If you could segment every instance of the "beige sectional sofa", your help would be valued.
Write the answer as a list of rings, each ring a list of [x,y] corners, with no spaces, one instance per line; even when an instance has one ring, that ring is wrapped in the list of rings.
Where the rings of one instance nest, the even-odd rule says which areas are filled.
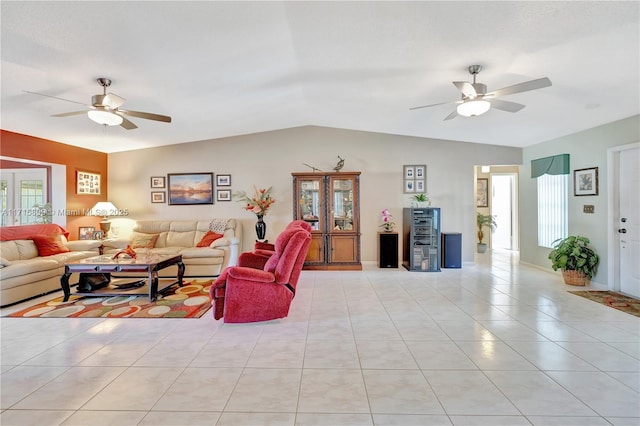
[[[67,241],[65,230],[57,225],[47,224],[45,225],[31,225],[0,228],[0,292],[0,306],[8,305],[53,291],[61,289],[60,277],[64,272],[64,264],[80,259],[98,255],[101,241]],[[38,235],[54,235],[59,236],[59,244],[70,251],[41,256],[35,243],[31,238]]]
[[[130,245],[138,252],[141,248],[135,245],[135,241],[153,241],[153,247],[148,250],[152,253],[163,254],[181,254],[185,268],[185,277],[211,277],[218,276],[225,267],[236,265],[241,248],[242,236],[242,227],[240,221],[232,218],[214,218],[216,219],[194,221],[180,220],[142,220],[136,222],[131,232],[120,233],[117,239],[105,239],[104,244],[104,254],[114,254]],[[209,230],[223,236],[205,247],[196,247]],[[161,276],[176,276],[176,267],[169,267],[161,271]]]

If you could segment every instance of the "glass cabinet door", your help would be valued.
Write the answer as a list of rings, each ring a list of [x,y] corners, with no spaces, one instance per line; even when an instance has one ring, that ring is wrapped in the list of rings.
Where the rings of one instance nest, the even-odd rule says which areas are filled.
[[[342,231],[349,232],[353,232],[355,228],[354,223],[354,180],[350,178],[331,177],[329,185],[330,189],[329,200],[331,204],[330,211],[331,227],[330,232],[337,232]]]
[[[302,178],[299,182],[299,205],[298,218],[308,222],[312,231],[318,231],[324,229],[322,210],[323,203],[322,184],[321,176],[317,178]]]

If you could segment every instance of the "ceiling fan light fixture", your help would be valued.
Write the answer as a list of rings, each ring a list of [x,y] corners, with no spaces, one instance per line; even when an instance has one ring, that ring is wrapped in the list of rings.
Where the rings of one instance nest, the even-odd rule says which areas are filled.
[[[467,117],[479,116],[485,113],[489,110],[491,106],[490,102],[484,100],[473,99],[464,102],[457,107],[457,114]]]
[[[122,117],[114,113],[101,109],[97,109],[95,110],[91,110],[87,112],[89,118],[93,121],[99,124],[107,125],[111,126],[120,125],[123,121]]]

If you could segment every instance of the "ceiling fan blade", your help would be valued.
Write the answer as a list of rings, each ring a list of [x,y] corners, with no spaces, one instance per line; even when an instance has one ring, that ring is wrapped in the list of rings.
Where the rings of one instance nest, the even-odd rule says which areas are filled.
[[[83,114],[85,114],[87,113],[86,109],[85,111],[78,111],[63,113],[52,115],[52,117],[65,117]]]
[[[108,93],[104,98],[102,102],[104,106],[108,106],[112,109],[116,109],[120,106],[125,103],[126,99],[123,98],[117,95],[112,93]]]
[[[509,95],[538,89],[551,86],[552,84],[548,77],[544,77],[546,78],[542,78],[521,83],[511,86],[496,90],[485,94],[485,97],[493,97]]]
[[[525,105],[513,102],[494,99],[489,100],[493,109],[494,108],[505,111],[513,113],[517,112],[526,107]]]
[[[34,92],[28,91],[23,91],[23,92],[31,94],[40,96],[47,97],[68,102],[70,102],[78,104],[87,106],[85,103],[81,102],[79,102],[67,99],[54,96],[41,93]]]
[[[414,107],[413,107],[408,110],[413,110],[430,107],[441,105],[449,104],[453,103],[457,103],[457,101],[448,101],[450,102],[445,102],[433,104],[426,105]]]
[[[446,117],[445,117],[443,121],[446,121],[457,117],[458,115],[457,110],[455,110],[451,113]]]
[[[135,117],[152,120],[164,122],[171,123],[171,117],[162,115],[144,112],[135,111],[127,110],[117,110],[119,113]]]
[[[124,117],[121,116],[123,120],[120,126],[126,129],[127,130],[132,130],[137,128],[138,126],[129,120]]]
[[[475,89],[471,83],[467,82],[453,82],[454,85],[463,93],[465,97],[469,97],[474,98],[478,95]]]

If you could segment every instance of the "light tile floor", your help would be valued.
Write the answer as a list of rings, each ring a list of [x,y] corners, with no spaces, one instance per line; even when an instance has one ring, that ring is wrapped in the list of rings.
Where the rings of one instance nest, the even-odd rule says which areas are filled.
[[[558,275],[519,264],[515,255],[495,252],[483,255],[477,264],[435,273],[417,273],[366,265],[363,271],[304,271],[288,319],[252,324],[226,324],[213,320],[210,312],[200,319],[1,319],[0,425],[16,425],[542,425],[640,425],[640,319],[570,294]],[[2,316],[23,306],[1,310]]]

